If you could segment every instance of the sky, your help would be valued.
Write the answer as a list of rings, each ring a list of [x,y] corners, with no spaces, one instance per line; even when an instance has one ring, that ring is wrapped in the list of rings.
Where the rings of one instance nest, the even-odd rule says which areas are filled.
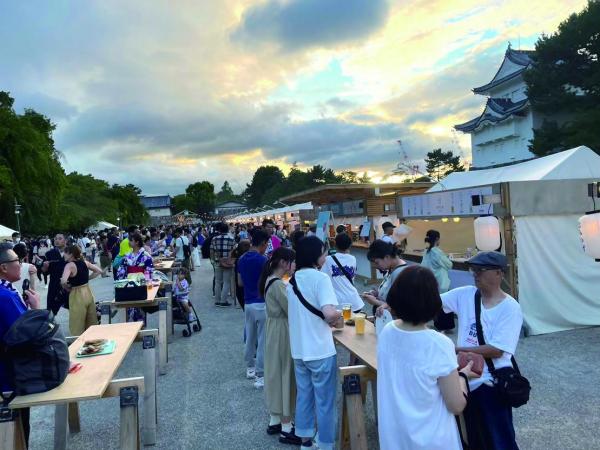
[[[451,127],[480,115],[486,98],[472,94],[471,88],[487,83],[498,69],[509,41],[514,48],[533,49],[538,36],[555,32],[559,23],[585,6],[587,0],[413,0],[180,0],[176,2],[153,0],[36,1],[0,0],[0,89],[11,92],[18,113],[29,107],[50,117],[57,126],[54,136],[57,149],[62,152],[64,170],[90,174],[113,183],[134,183],[146,194],[180,194],[189,183],[209,179],[218,191],[226,179],[238,194],[259,166],[272,163],[286,172],[294,163],[303,168],[318,164],[337,170],[367,171],[375,180],[394,180],[392,173],[398,163],[418,164],[423,171],[425,153],[439,147],[470,159],[470,138]]]

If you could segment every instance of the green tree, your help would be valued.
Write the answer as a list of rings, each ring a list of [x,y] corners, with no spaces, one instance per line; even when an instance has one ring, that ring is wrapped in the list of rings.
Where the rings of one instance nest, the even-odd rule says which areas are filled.
[[[174,213],[177,214],[185,210],[193,212],[194,208],[193,200],[185,194],[180,194],[173,197],[171,202],[172,208]]]
[[[238,196],[235,195],[228,181],[225,180],[220,190],[216,195],[216,202],[221,203],[238,199]]]
[[[243,194],[247,204],[251,208],[263,206],[266,203],[263,198],[265,193],[272,187],[279,184],[283,184],[286,178],[283,172],[277,166],[260,166],[255,172],[251,181],[247,186]]]
[[[121,219],[121,224],[125,226],[136,224],[136,225],[145,224],[149,221],[149,216],[140,199],[141,189],[131,184],[124,185],[113,184],[109,194],[115,201],[115,216],[118,214]]]
[[[551,35],[542,35],[536,42],[532,68],[524,74],[528,89],[528,97],[534,110],[548,115],[541,126],[534,130],[534,137],[529,148],[535,154],[541,156],[586,144],[600,155],[600,65],[600,2],[591,0],[580,13],[573,14],[559,25],[557,32]]]
[[[214,209],[216,199],[216,195],[214,191],[214,185],[207,181],[201,181],[189,185],[186,189],[186,194],[189,198],[192,206],[191,211],[198,213],[211,213]]]
[[[453,172],[460,172],[464,171],[464,167],[460,161],[460,156],[455,156],[452,151],[443,152],[440,148],[428,152],[425,160],[426,166],[426,170],[430,178],[436,181],[438,181]]]

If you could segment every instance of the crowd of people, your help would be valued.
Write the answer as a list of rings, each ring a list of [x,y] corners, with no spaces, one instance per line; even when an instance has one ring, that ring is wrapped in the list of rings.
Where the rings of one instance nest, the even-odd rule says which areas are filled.
[[[468,261],[475,285],[450,289],[449,271],[453,264],[440,248],[441,234],[431,229],[424,238],[427,247],[421,264],[409,263],[402,258],[402,246],[390,241],[390,233],[370,244],[367,257],[384,276],[377,288],[360,293],[355,283],[358,262],[351,252],[352,238],[339,226],[335,238],[322,241],[312,230],[287,233],[267,219],[260,226],[218,223],[207,228],[163,226],[155,228],[129,227],[124,233],[117,229],[78,236],[55,235],[52,242],[47,236],[29,239],[13,236],[13,242],[0,245],[0,337],[23,311],[40,306],[40,296],[35,289],[35,279],[47,293],[47,308],[56,314],[61,307],[69,308],[70,334],[79,334],[97,321],[95,300],[88,281],[97,276],[124,278],[133,273],[152,274],[156,256],[173,256],[180,264],[173,293],[191,320],[194,314],[189,307],[192,271],[201,264],[201,257],[209,260],[213,268],[214,307],[231,307],[235,298],[244,312],[244,373],[257,389],[263,389],[269,418],[266,433],[278,436],[280,442],[306,448],[333,449],[336,435],[337,352],[331,331],[342,325],[342,306],[380,316],[389,312],[393,318],[379,334],[377,350],[378,369],[377,390],[379,440],[381,449],[440,450],[462,449],[464,443],[454,416],[463,413],[471,449],[517,449],[511,408],[495,384],[497,371],[512,367],[523,318],[518,302],[500,288],[507,259],[499,252],[481,252]],[[456,344],[444,334],[455,328],[455,315],[458,320]],[[143,320],[143,312],[132,309],[127,320]],[[9,387],[0,361],[0,381],[4,390]],[[486,359],[481,373],[474,370],[476,358]],[[470,361],[459,366],[460,353],[468,354]],[[30,280],[23,290],[23,279]]]

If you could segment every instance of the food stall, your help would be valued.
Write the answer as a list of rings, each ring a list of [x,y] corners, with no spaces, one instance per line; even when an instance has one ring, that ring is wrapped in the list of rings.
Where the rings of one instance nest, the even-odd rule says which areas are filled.
[[[366,282],[372,282],[382,277],[369,262],[366,255],[370,242],[377,238],[381,237],[381,223],[388,221],[399,223],[397,215],[397,197],[404,195],[413,195],[422,193],[431,187],[434,183],[392,183],[387,184],[359,183],[355,184],[328,184],[309,189],[298,193],[281,198],[281,202],[311,202],[314,206],[315,216],[324,211],[331,211],[335,222],[330,227],[330,237],[335,237],[335,228],[342,223],[353,240],[353,246],[351,252],[357,259],[357,274]],[[369,232],[361,238],[361,226],[369,226]]]
[[[231,224],[239,223],[244,224],[252,223],[258,227],[264,219],[271,219],[279,226],[286,230],[288,234],[292,232],[296,229],[307,227],[309,223],[315,219],[313,205],[309,202],[286,205],[284,202],[282,207],[269,209],[255,208],[252,212],[250,211],[225,217],[225,221]]]
[[[447,252],[457,254],[458,262],[469,255],[469,249],[475,250],[475,233],[474,220],[481,216],[494,216],[499,220],[496,235],[500,234],[501,251],[506,255],[509,262],[505,290],[519,300],[524,314],[526,332],[530,334],[540,334],[600,324],[600,265],[585,254],[581,244],[578,222],[580,216],[594,209],[593,198],[588,197],[588,184],[600,180],[600,156],[585,146],[505,167],[465,172],[454,172],[421,195],[403,197],[398,200],[399,215],[416,231],[409,237],[409,246],[418,260],[418,249],[424,245],[414,240],[424,235],[424,229],[433,228],[441,232],[441,247]]]

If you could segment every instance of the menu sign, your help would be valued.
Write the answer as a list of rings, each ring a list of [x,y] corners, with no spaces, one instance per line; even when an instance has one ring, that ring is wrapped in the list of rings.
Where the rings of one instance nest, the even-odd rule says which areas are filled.
[[[486,186],[459,190],[428,193],[414,196],[406,196],[401,198],[402,206],[402,215],[404,218],[415,217],[429,217],[466,216],[471,215],[476,216],[492,213],[492,205],[484,204],[472,206],[472,196],[477,195],[492,195],[492,186]]]

